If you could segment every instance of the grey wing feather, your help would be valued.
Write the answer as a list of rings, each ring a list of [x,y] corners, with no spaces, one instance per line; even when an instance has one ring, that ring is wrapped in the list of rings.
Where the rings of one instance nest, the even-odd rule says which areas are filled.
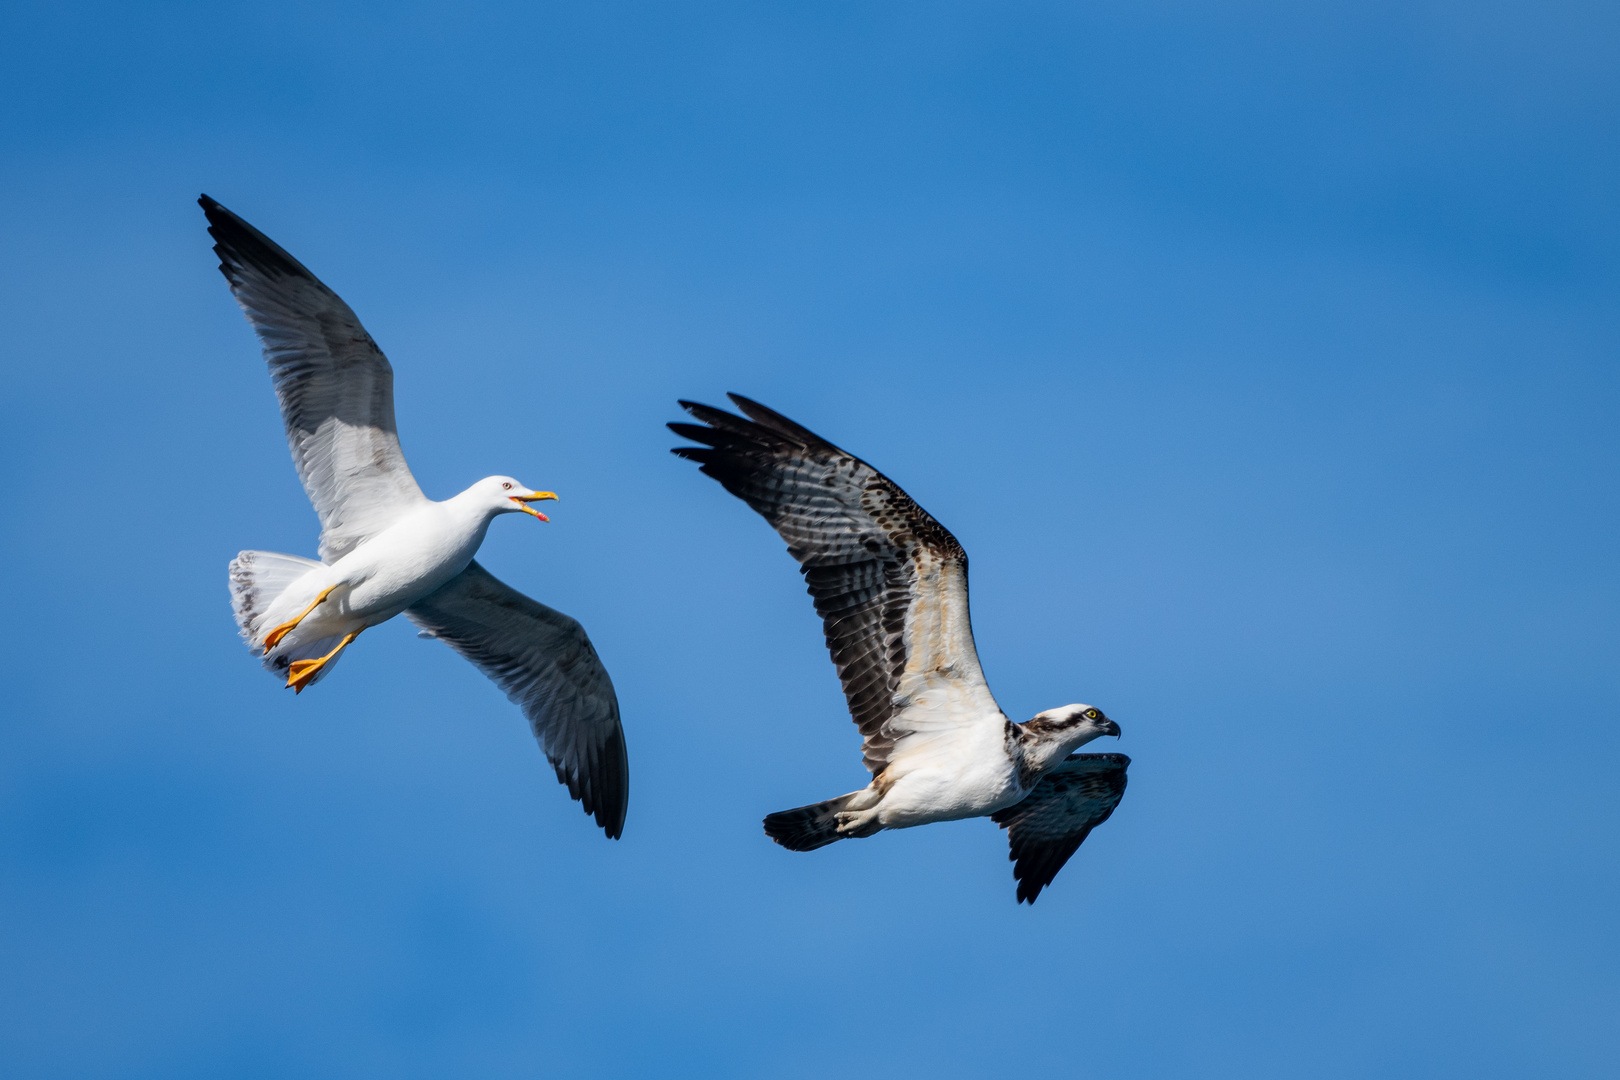
[[[279,403],[295,467],[321,522],[320,557],[330,564],[426,500],[404,461],[396,430],[391,365],[348,306],[286,251],[215,201],[204,195],[199,201],[207,217],[223,274],[261,341]]]
[[[404,612],[422,631],[445,642],[494,681],[523,712],[560,781],[612,839],[621,835],[628,802],[628,764],[617,699],[609,676],[579,622],[529,598],[499,581],[475,561],[460,575]]]
[[[852,716],[862,733],[865,764],[876,775],[884,769],[896,744],[928,725],[946,726],[964,716],[999,713],[986,688],[972,638],[967,599],[967,556],[955,538],[893,482],[871,466],[774,411],[734,393],[729,396],[747,418],[685,400],[679,403],[706,426],[672,422],[673,432],[704,445],[674,449],[762,515],[784,539],[807,581]],[[909,708],[913,700],[927,703],[921,708]]]
[[[1024,800],[991,816],[993,820],[1008,831],[1018,901],[1031,903],[1054,878],[1094,828],[1106,821],[1124,796],[1129,758],[1120,754],[1071,754],[1063,763],[1046,773]]]

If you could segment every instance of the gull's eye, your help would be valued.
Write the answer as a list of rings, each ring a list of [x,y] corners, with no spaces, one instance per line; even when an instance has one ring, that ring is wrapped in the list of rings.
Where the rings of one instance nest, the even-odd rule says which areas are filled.
[[[512,484],[509,482],[503,482],[502,487],[508,490],[512,488]]]

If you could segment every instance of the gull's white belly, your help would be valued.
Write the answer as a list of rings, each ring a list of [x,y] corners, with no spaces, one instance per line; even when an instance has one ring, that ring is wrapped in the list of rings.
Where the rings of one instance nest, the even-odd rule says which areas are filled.
[[[485,528],[481,527],[470,533],[435,506],[426,507],[356,548],[330,569],[343,585],[339,608],[370,623],[385,621],[448,582],[467,567],[484,539]]]
[[[278,647],[278,652],[305,642],[354,631],[386,621],[462,573],[478,550],[487,529],[487,521],[466,521],[443,504],[431,504],[421,508],[361,544],[333,565],[313,569],[277,598],[265,620],[267,626],[292,619],[326,589],[332,589],[325,601],[316,607]]]

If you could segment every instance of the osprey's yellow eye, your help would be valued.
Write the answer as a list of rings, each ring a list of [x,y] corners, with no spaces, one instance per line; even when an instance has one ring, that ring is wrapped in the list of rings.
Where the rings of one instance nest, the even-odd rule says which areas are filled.
[[[1101,715],[1098,710],[1094,709],[1088,709],[1084,715],[1089,719],[1098,719]]]

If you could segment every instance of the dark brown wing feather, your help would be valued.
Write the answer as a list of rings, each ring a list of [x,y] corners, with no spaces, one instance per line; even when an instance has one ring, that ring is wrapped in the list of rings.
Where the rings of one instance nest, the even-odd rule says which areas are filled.
[[[992,815],[992,819],[1008,831],[1018,901],[1033,903],[1095,827],[1106,821],[1121,800],[1126,786],[1126,771],[1131,759],[1122,754],[1072,754],[1061,765],[1044,775],[1024,801]]]
[[[408,618],[473,663],[521,708],[560,781],[612,839],[621,835],[628,802],[628,764],[617,699],[610,679],[580,623],[506,586],[474,561],[463,573],[405,611]]]
[[[731,399],[747,418],[694,402],[679,403],[703,424],[670,423],[673,432],[704,445],[674,449],[762,515],[784,539],[806,579],[852,715],[863,736],[864,761],[874,775],[882,771],[896,742],[924,727],[978,711],[998,712],[985,684],[972,639],[967,602],[967,557],[956,539],[894,483],[870,465],[761,404],[732,393]],[[952,711],[938,706],[970,696],[968,707]],[[909,709],[914,698],[926,707]]]

